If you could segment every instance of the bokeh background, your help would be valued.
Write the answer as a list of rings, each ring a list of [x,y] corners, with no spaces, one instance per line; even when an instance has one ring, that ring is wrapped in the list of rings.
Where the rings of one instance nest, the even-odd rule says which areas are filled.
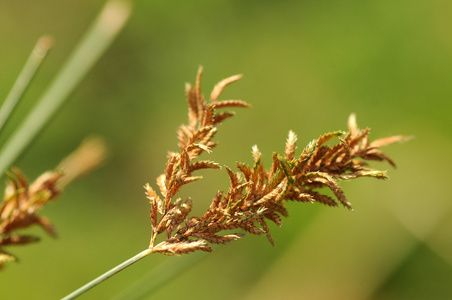
[[[134,1],[134,12],[127,26],[60,111],[16,164],[32,179],[55,165],[88,135],[97,134],[106,138],[111,156],[103,167],[70,186],[59,200],[48,205],[42,213],[50,219],[60,233],[57,240],[50,238],[39,228],[26,231],[43,237],[39,244],[7,249],[20,258],[20,263],[10,263],[0,273],[0,299],[57,299],[147,247],[150,234],[149,209],[142,185],[153,183],[164,167],[167,150],[177,150],[176,128],[186,120],[184,82],[193,82],[199,65],[204,65],[204,90],[207,95],[218,80],[242,72],[245,77],[224,93],[224,99],[243,99],[252,104],[252,109],[238,109],[235,117],[225,122],[217,136],[220,146],[208,157],[223,165],[234,166],[235,161],[251,162],[251,145],[257,144],[269,163],[273,151],[282,151],[290,128],[298,134],[300,147],[325,132],[344,129],[349,113],[356,112],[359,126],[372,128],[371,138],[378,138],[397,134],[414,135],[410,142],[388,146],[386,151],[397,163],[397,170],[386,163],[374,163],[372,167],[389,170],[390,181],[381,181],[365,178],[341,184],[356,211],[311,204],[289,203],[290,215],[281,228],[271,227],[277,245],[273,249],[265,238],[250,236],[218,248],[145,299],[436,299],[452,299],[452,200],[450,196],[452,85],[452,2],[444,0],[422,1],[401,0],[367,1],[161,1]],[[5,98],[36,40],[43,34],[53,34],[56,44],[0,140],[2,144],[33,106],[104,4],[103,0],[33,1],[0,1],[0,98]],[[111,299],[138,281],[152,282],[160,278],[159,273],[147,273],[169,260],[183,261],[187,258],[156,255],[143,260],[84,295],[82,299]],[[226,171],[203,171],[205,178],[183,191],[195,201],[195,212],[202,214],[218,189],[226,189],[228,182]]]

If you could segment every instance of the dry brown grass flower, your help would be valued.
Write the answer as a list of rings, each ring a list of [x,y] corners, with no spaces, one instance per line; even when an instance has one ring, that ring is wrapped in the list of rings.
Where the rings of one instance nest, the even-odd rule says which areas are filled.
[[[213,252],[212,244],[223,244],[239,239],[246,233],[265,237],[274,245],[267,221],[271,221],[278,226],[282,226],[282,218],[289,215],[284,203],[288,201],[305,202],[318,202],[328,206],[342,206],[352,209],[337,181],[366,177],[381,179],[387,179],[386,172],[369,168],[366,161],[387,161],[395,167],[393,160],[378,148],[407,138],[403,136],[395,136],[370,142],[368,137],[370,129],[359,130],[354,114],[350,116],[348,124],[349,132],[337,131],[325,134],[312,141],[297,155],[297,136],[290,130],[286,143],[284,154],[273,153],[271,166],[267,171],[263,166],[262,155],[256,145],[252,147],[253,164],[236,163],[238,173],[225,166],[229,176],[230,186],[226,193],[218,190],[205,214],[198,217],[190,215],[193,204],[191,198],[183,199],[177,196],[181,187],[203,178],[195,173],[203,169],[220,169],[220,165],[210,160],[197,159],[204,152],[210,153],[217,144],[213,139],[219,127],[224,120],[233,116],[233,112],[218,111],[219,109],[235,107],[250,107],[249,103],[239,100],[218,100],[225,87],[241,78],[241,75],[232,76],[221,81],[215,85],[208,101],[203,96],[201,86],[203,70],[199,67],[195,85],[186,84],[186,96],[188,103],[188,124],[180,126],[177,133],[180,152],[169,152],[165,170],[157,179],[159,194],[148,183],[144,186],[146,195],[150,202],[151,238],[148,248],[131,257],[77,289],[63,298],[65,300],[74,299],[131,265],[153,253],[176,255],[198,251]],[[325,143],[336,138],[338,143],[331,147]],[[324,194],[325,188],[331,191]]]
[[[38,241],[38,237],[27,235],[17,234],[16,231],[26,228],[32,225],[40,225],[51,237],[56,237],[56,232],[48,219],[37,214],[47,202],[56,198],[61,192],[61,191],[69,182],[95,168],[104,158],[106,151],[103,141],[99,138],[90,138],[86,140],[53,171],[49,171],[42,174],[33,182],[29,183],[23,173],[17,168],[12,168],[8,175],[3,201],[0,205],[0,269],[5,262],[17,260],[15,256],[2,249],[5,246],[29,244]]]
[[[180,126],[178,134],[180,152],[176,153],[170,152],[164,173],[157,178],[160,196],[149,184],[145,185],[146,195],[150,202],[150,215],[152,231],[149,249],[154,253],[173,254],[187,253],[200,250],[212,252],[211,244],[224,244],[238,239],[243,236],[242,232],[265,236],[274,245],[267,222],[274,222],[277,226],[281,226],[283,217],[288,217],[285,201],[310,202],[317,202],[330,206],[340,205],[352,209],[337,181],[354,179],[360,177],[387,178],[386,172],[368,168],[366,160],[387,161],[395,167],[393,160],[378,148],[407,138],[403,136],[395,136],[370,142],[368,137],[369,129],[359,129],[354,114],[350,116],[348,124],[349,132],[337,131],[325,134],[312,141],[297,155],[297,136],[290,130],[286,143],[284,154],[273,153],[271,167],[265,171],[262,156],[257,146],[253,146],[252,153],[254,164],[250,166],[243,163],[235,164],[239,172],[235,172],[226,166],[230,181],[230,187],[226,193],[218,191],[204,215],[200,217],[189,216],[192,206],[192,200],[177,198],[177,193],[182,186],[200,179],[194,172],[203,169],[221,169],[218,164],[209,160],[197,160],[198,156],[204,152],[210,152],[218,144],[212,140],[222,122],[235,114],[216,110],[233,107],[249,107],[249,103],[239,100],[217,100],[225,87],[241,78],[240,74],[220,81],[214,88],[210,96],[210,101],[206,101],[201,92],[202,67],[197,74],[195,87],[187,84],[186,93],[189,108],[188,115],[188,124]],[[321,188],[328,188],[334,194],[334,198],[323,193]],[[332,147],[325,144],[331,139],[338,139],[338,143]],[[165,234],[165,241],[156,244],[157,237],[161,234]]]

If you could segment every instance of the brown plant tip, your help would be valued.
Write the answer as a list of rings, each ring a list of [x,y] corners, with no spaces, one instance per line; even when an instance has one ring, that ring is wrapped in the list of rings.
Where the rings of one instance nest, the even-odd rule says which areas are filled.
[[[13,167],[8,174],[8,178],[5,189],[3,201],[0,205],[0,269],[4,262],[17,260],[14,256],[4,251],[1,247],[16,245],[22,245],[36,242],[40,239],[34,236],[13,234],[15,231],[26,228],[33,225],[38,225],[44,229],[47,233],[53,237],[57,236],[56,232],[48,219],[37,214],[45,204],[59,196],[63,187],[65,187],[69,182],[93,169],[103,160],[105,151],[104,143],[98,138],[91,138],[84,141],[79,148],[71,154],[57,167],[58,171],[48,171],[39,176],[35,181],[30,184],[23,173],[18,169]]]
[[[9,235],[12,231],[35,224],[42,226],[51,236],[56,236],[55,231],[46,219],[38,216],[36,213],[40,210],[45,203],[59,195],[60,190],[56,188],[56,183],[63,174],[55,172],[47,172],[36,179],[33,183],[29,185],[27,180],[18,168],[12,168],[5,191],[4,200],[0,208],[0,231],[2,235]]]
[[[154,252],[172,255],[198,251],[213,251],[209,244],[224,244],[241,238],[245,232],[255,235],[265,235],[272,245],[275,245],[267,222],[271,221],[278,226],[282,226],[282,217],[288,217],[285,201],[316,202],[329,206],[341,206],[352,209],[338,181],[365,177],[387,179],[386,172],[368,168],[367,161],[386,161],[395,166],[391,158],[378,148],[383,146],[407,139],[403,136],[396,136],[369,142],[369,129],[359,129],[353,114],[349,118],[349,132],[337,131],[325,134],[312,141],[297,156],[297,135],[290,130],[287,138],[283,157],[275,152],[272,157],[272,165],[267,171],[264,167],[262,155],[257,146],[252,147],[253,165],[237,163],[238,173],[226,167],[229,176],[230,186],[226,193],[218,191],[204,215],[200,217],[190,216],[193,203],[191,199],[183,200],[175,197],[181,186],[202,178],[198,176],[193,176],[192,172],[208,168],[219,169],[219,165],[209,160],[196,160],[204,152],[210,152],[217,144],[213,139],[222,121],[232,116],[234,112],[217,112],[217,109],[235,107],[250,107],[246,102],[239,100],[217,100],[225,87],[241,77],[236,75],[220,81],[214,88],[210,97],[210,101],[206,101],[201,92],[202,68],[199,68],[195,86],[186,84],[186,94],[188,105],[188,125],[181,125],[177,134],[179,141],[180,153],[169,153],[164,173],[157,178],[157,183],[161,196],[148,184],[145,187],[147,197],[150,201],[150,213],[152,232],[149,248]],[[157,236],[164,233],[166,237],[163,242],[156,245]],[[326,188],[332,192],[334,198],[321,192]],[[333,146],[326,145],[332,138],[339,141]]]

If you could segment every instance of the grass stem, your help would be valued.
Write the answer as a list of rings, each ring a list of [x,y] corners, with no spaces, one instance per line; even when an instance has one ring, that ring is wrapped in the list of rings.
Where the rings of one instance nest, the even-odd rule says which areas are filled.
[[[120,264],[108,271],[104,273],[88,283],[71,293],[61,299],[62,300],[67,300],[74,299],[83,294],[92,288],[114,275],[143,258],[152,253],[152,249],[146,249],[129,259]]]
[[[152,269],[137,282],[110,300],[134,300],[145,299],[165,286],[169,282],[187,271],[197,263],[207,257],[208,253],[203,252],[201,253],[192,253],[192,254],[180,257],[172,257],[166,260],[159,265]]]
[[[3,128],[23,94],[33,78],[47,54],[53,45],[53,38],[49,36],[42,36],[37,42],[33,50],[23,68],[6,98],[0,110],[0,133]]]

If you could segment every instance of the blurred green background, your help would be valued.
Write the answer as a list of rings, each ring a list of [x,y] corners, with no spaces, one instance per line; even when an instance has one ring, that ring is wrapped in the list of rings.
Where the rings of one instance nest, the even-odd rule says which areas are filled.
[[[265,238],[249,236],[216,250],[146,299],[399,299],[452,299],[452,200],[450,196],[452,84],[452,2],[444,0],[422,1],[212,1],[134,1],[134,14],[122,33],[85,79],[67,103],[17,163],[30,179],[53,167],[86,136],[94,133],[107,138],[111,156],[102,168],[70,186],[59,200],[46,206],[42,213],[50,219],[60,233],[57,240],[50,238],[39,228],[26,231],[43,237],[41,242],[30,246],[6,248],[20,258],[20,263],[10,263],[0,273],[0,299],[57,299],[147,247],[150,235],[149,206],[142,187],[148,182],[155,186],[155,179],[163,170],[168,150],[177,151],[176,128],[186,120],[184,82],[193,82],[199,65],[204,65],[204,89],[206,96],[218,80],[242,72],[245,77],[226,90],[223,99],[244,99],[254,108],[237,110],[237,115],[222,126],[217,136],[220,146],[208,157],[223,165],[234,166],[235,161],[251,162],[251,145],[257,144],[269,164],[273,150],[282,152],[288,131],[292,128],[298,135],[300,148],[323,133],[346,128],[347,115],[355,111],[360,127],[371,127],[373,139],[397,134],[414,135],[414,140],[383,149],[398,163],[395,170],[386,163],[371,165],[376,168],[389,170],[390,180],[385,182],[365,178],[341,184],[356,211],[311,204],[289,203],[290,216],[280,228],[271,227],[277,248],[272,248]],[[56,44],[0,140],[2,144],[31,108],[103,6],[104,0],[38,1],[0,1],[0,98],[4,99],[37,39],[44,34],[53,34]],[[187,259],[154,255],[143,260],[84,295],[82,299],[109,299],[125,290],[138,280],[158,280],[159,275],[145,276],[148,272],[165,261]],[[202,213],[208,206],[217,189],[226,189],[228,182],[226,171],[207,171],[203,172],[205,179],[183,190],[195,200],[195,212]]]

